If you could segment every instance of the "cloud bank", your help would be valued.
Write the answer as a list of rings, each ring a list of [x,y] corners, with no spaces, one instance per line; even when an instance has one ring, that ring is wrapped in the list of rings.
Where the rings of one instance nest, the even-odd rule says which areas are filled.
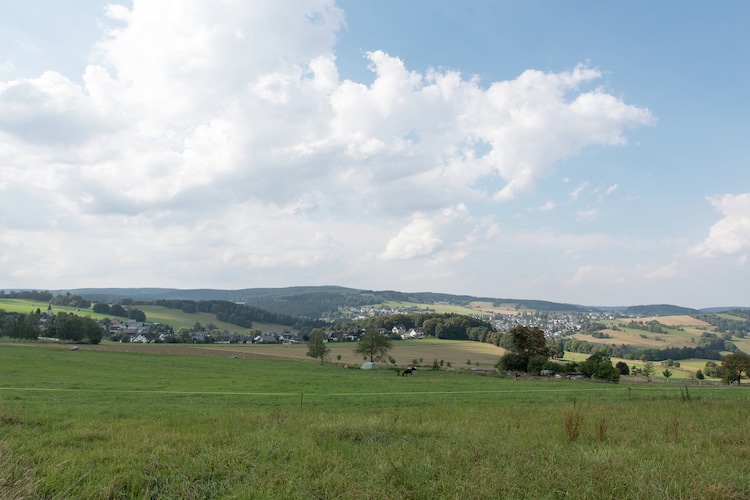
[[[554,173],[560,161],[577,155],[590,146],[626,145],[626,130],[655,123],[650,110],[624,102],[601,87],[602,72],[585,64],[557,74],[530,69],[508,81],[485,82],[470,74],[434,69],[422,73],[411,70],[396,56],[374,49],[363,59],[375,76],[370,84],[339,78],[336,57],[337,34],[345,27],[345,13],[329,0],[262,2],[136,0],[131,7],[112,5],[106,10],[107,26],[79,85],[71,75],[48,72],[34,78],[0,82],[0,271],[18,286],[70,287],[103,284],[127,286],[232,287],[335,283],[377,287],[440,265],[447,276],[455,263],[471,258],[473,247],[494,244],[492,208],[533,192],[535,186]],[[713,202],[726,216],[697,252],[705,255],[748,247],[748,238],[730,239],[738,224],[747,230],[747,219],[733,217],[735,198]],[[591,209],[578,215],[589,220],[597,215]]]

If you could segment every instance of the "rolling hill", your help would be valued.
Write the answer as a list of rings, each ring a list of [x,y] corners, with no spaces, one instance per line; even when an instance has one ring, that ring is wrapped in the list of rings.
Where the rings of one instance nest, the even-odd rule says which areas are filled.
[[[91,301],[113,303],[128,299],[138,302],[151,302],[159,300],[190,300],[197,301],[220,300],[251,305],[273,312],[314,318],[325,317],[338,311],[339,307],[353,307],[376,306],[389,302],[395,302],[419,304],[446,304],[467,306],[475,302],[491,303],[496,306],[511,305],[520,310],[544,312],[584,312],[596,309],[578,305],[537,300],[482,297],[425,292],[373,291],[334,286],[308,286],[310,287],[254,288],[236,290],[149,288],[87,288],[51,290],[54,295],[69,293],[79,295]]]

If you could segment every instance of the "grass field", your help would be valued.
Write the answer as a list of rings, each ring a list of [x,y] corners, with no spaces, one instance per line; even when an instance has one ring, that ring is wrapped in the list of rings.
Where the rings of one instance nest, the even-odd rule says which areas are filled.
[[[38,309],[43,313],[47,310],[49,304],[45,302],[34,301],[25,299],[12,299],[2,298],[0,301],[0,309],[10,313],[28,314],[34,312]],[[95,319],[104,319],[106,315],[97,314],[90,310],[81,310],[75,307],[59,306],[53,306],[54,313],[61,312],[84,315],[90,316]]]
[[[432,367],[434,360],[443,361],[443,367],[455,370],[467,370],[471,368],[492,369],[506,351],[493,345],[479,342],[423,339],[419,340],[395,341],[389,354],[396,362],[395,366],[403,368],[414,363],[421,368]],[[156,354],[189,355],[200,355],[231,358],[239,358],[315,362],[307,354],[309,347],[305,344],[155,344],[126,344],[111,342],[104,342],[99,345],[80,345],[79,350],[108,351]],[[327,343],[330,351],[327,361],[332,365],[358,367],[364,360],[353,353],[354,343]],[[383,368],[394,366],[389,362],[378,363]]]
[[[142,350],[117,351],[89,348],[71,351],[63,345],[0,344],[0,498],[266,498],[541,499],[545,498],[746,499],[750,477],[750,388],[718,386],[685,387],[660,384],[601,384],[581,381],[519,380],[467,372],[420,370],[410,377],[396,377],[391,370],[364,371],[308,362],[228,357],[224,355],[153,354]]]
[[[201,312],[191,313],[186,313],[178,309],[171,309],[160,306],[140,305],[134,307],[145,312],[148,323],[156,323],[169,324],[176,331],[183,327],[190,329],[197,322],[204,326],[212,324],[222,331],[241,334],[245,333],[247,329],[235,324],[219,321],[214,314]],[[25,299],[12,299],[2,298],[0,302],[0,309],[10,312],[26,314],[40,309],[42,313],[47,310],[48,304],[37,301],[33,301]],[[52,308],[55,313],[61,312],[72,313],[91,317],[98,320],[113,316],[95,313],[90,309],[80,309],[72,307],[53,305]],[[254,322],[253,327],[263,331],[280,333],[293,328],[282,325]]]

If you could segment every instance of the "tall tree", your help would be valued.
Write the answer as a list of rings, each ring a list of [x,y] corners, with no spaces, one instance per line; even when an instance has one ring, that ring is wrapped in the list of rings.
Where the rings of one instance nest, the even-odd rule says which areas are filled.
[[[543,330],[537,327],[528,327],[519,325],[510,330],[510,334],[513,346],[511,350],[523,356],[528,359],[538,355],[549,357],[549,352]]]
[[[392,342],[390,338],[373,329],[369,329],[366,333],[362,334],[359,341],[354,349],[354,353],[361,356],[365,359],[371,362],[383,360],[392,347]]]
[[[501,345],[512,352],[503,355],[497,365],[499,369],[510,371],[533,371],[529,366],[531,359],[549,358],[549,350],[544,333],[539,327],[528,327],[519,325],[510,330],[503,335]]]
[[[326,345],[326,336],[322,329],[313,329],[310,335],[307,356],[317,359],[322,363],[323,363],[330,350]]]
[[[746,376],[750,376],[750,356],[742,352],[737,352],[725,356],[722,362],[722,366],[725,378],[728,383],[735,381],[739,384],[742,377],[742,373],[744,372]]]

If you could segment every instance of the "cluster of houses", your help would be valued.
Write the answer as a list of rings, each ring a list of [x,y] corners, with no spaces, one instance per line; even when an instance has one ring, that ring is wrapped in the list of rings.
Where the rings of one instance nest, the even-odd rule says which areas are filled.
[[[507,331],[517,326],[534,327],[540,328],[544,331],[547,338],[558,340],[574,334],[580,330],[584,322],[610,320],[617,318],[612,313],[604,312],[564,313],[534,313],[528,312],[523,314],[509,315],[498,314],[492,316],[491,323],[498,331]]]
[[[132,319],[124,320],[117,318],[111,318],[106,330],[111,335],[121,336],[126,335],[132,338],[146,335],[149,329],[145,322],[137,321]]]
[[[401,306],[394,308],[383,306],[374,307],[370,306],[364,307],[352,307],[342,306],[337,309],[342,318],[346,318],[355,321],[377,316],[387,316],[395,314],[409,314],[431,312],[435,310],[429,307],[407,306]]]
[[[400,336],[403,340],[414,339],[419,339],[424,337],[424,332],[422,328],[411,328],[407,329],[402,325],[397,325],[392,328],[392,333]],[[388,333],[381,330],[381,333]]]
[[[560,339],[578,332],[585,321],[614,320],[616,316],[608,312],[557,313],[553,312],[539,313],[529,311],[518,314],[477,314],[476,317],[487,320],[499,331],[507,331],[517,326],[536,327],[543,329],[547,338]],[[341,307],[340,312],[348,314],[357,319],[364,319],[369,317],[396,314],[407,314],[426,310],[413,307],[402,307],[394,309],[386,307]],[[393,333],[400,335],[402,339],[422,338],[423,334],[420,329],[411,329],[407,332],[402,326],[393,328]]]
[[[520,314],[495,314],[490,317],[490,322],[499,331],[507,331],[517,326],[536,327],[543,329],[547,338],[560,339],[575,333],[580,330],[583,322],[614,319],[610,313],[537,313],[527,312]],[[223,344],[236,343],[254,343],[258,344],[279,343],[303,343],[309,341],[306,336],[285,332],[280,334],[268,332],[263,332],[251,335],[230,334],[226,331],[217,335],[204,330],[190,333],[190,338],[183,340],[195,343],[211,342]],[[112,318],[102,327],[113,337],[139,343],[168,342],[173,332],[149,333],[149,324],[131,319]],[[403,325],[397,325],[390,330],[380,329],[382,335],[396,335],[403,339],[419,339],[425,337],[422,328],[407,328]],[[362,318],[386,314],[413,313],[412,307],[396,310],[388,308],[351,308],[351,312]],[[357,341],[362,332],[356,331],[339,331],[327,330],[325,333],[327,342],[346,342]],[[40,320],[40,326],[49,321],[53,313],[50,305]],[[488,319],[485,314],[482,319]]]

